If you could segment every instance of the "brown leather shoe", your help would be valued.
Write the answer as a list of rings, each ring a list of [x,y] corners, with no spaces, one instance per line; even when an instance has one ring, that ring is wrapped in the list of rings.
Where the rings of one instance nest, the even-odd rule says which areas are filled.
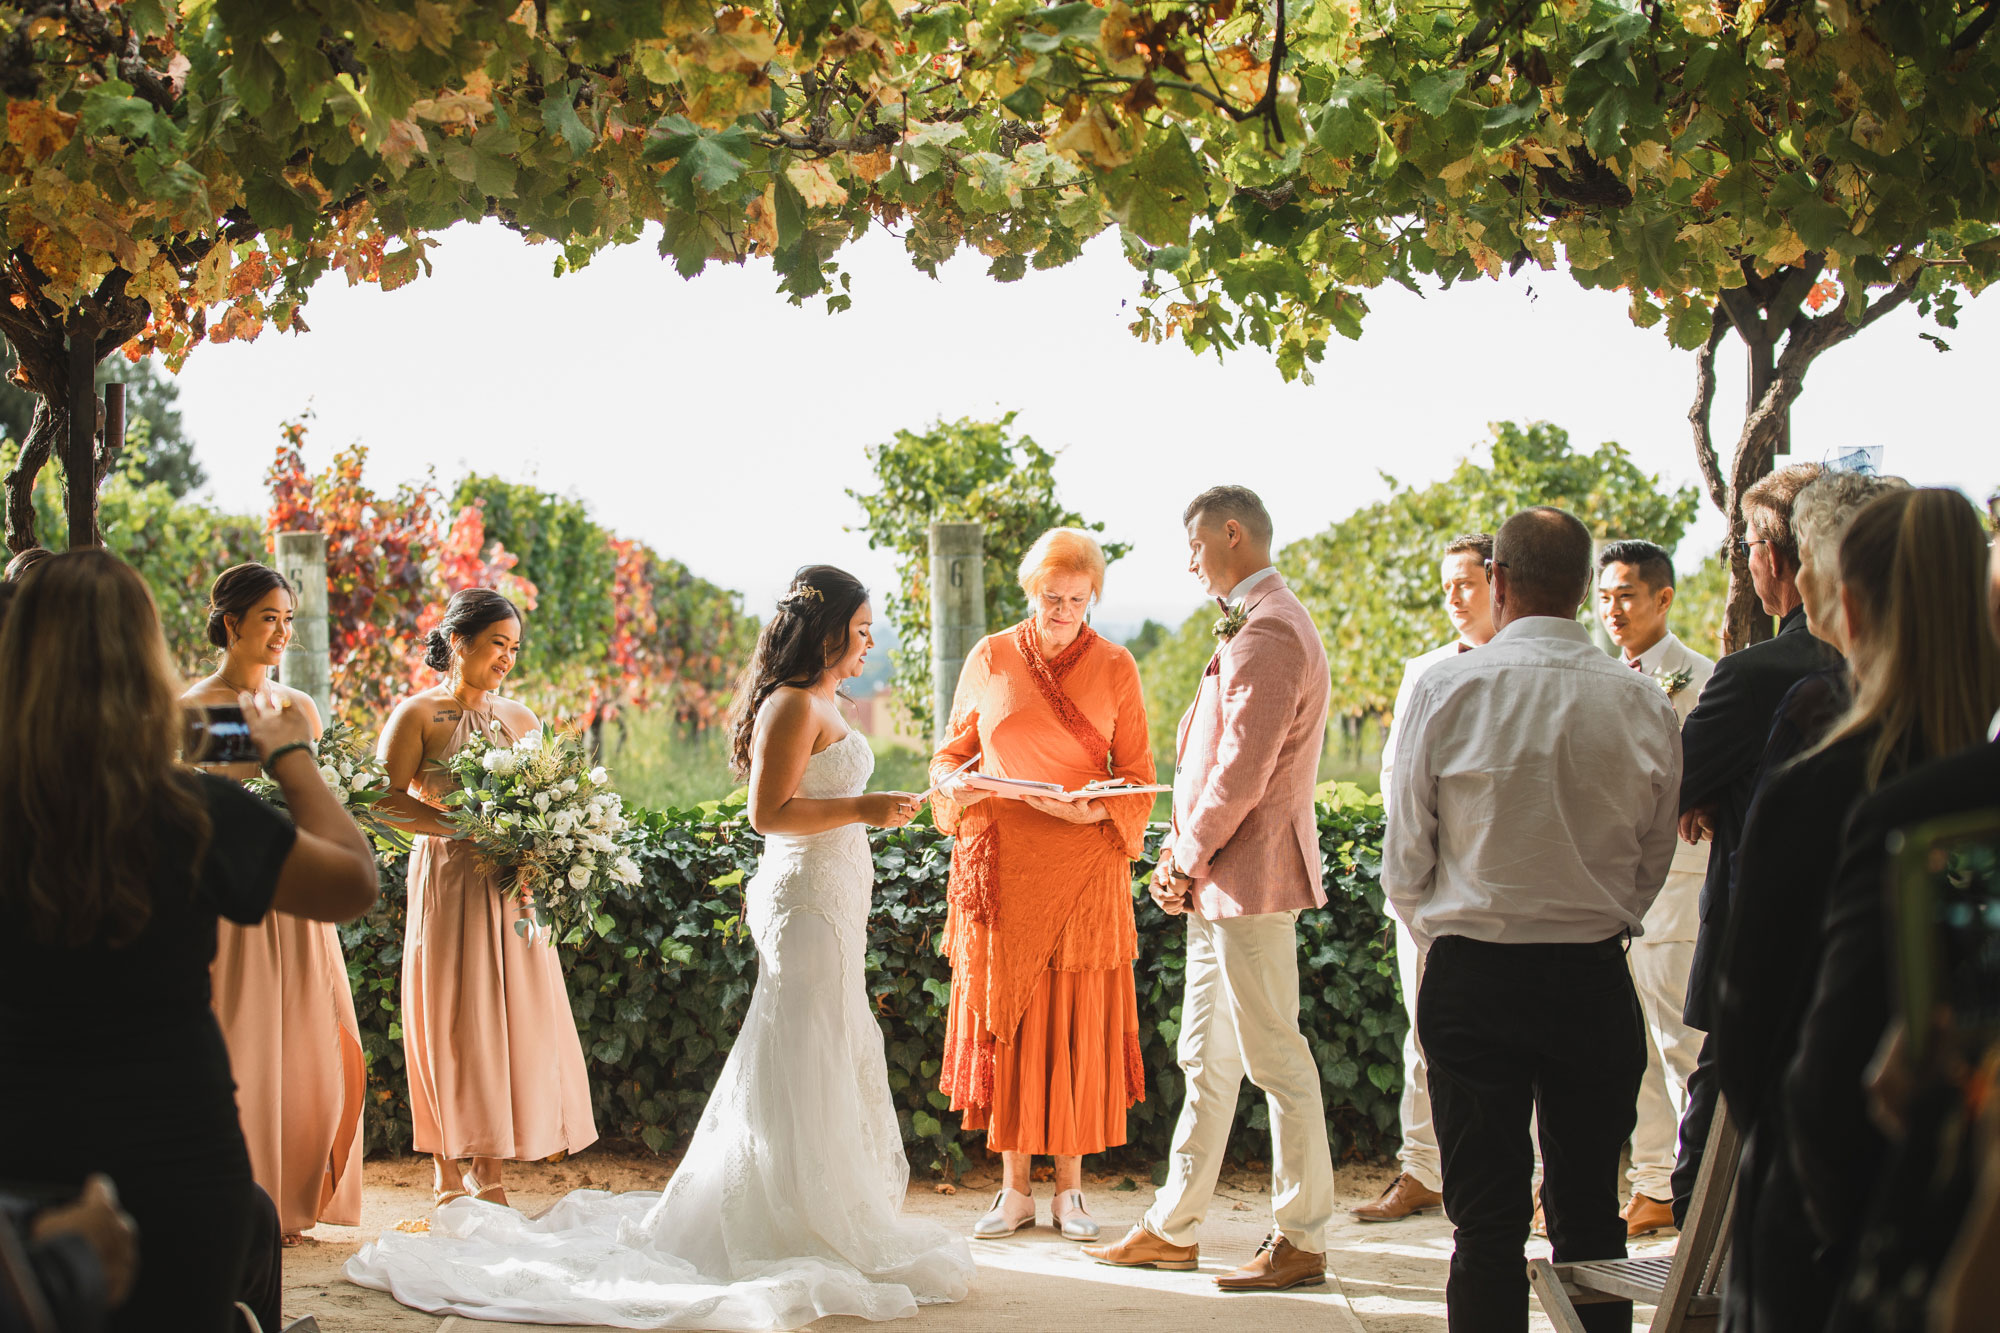
[[[1621,1213],[1628,1226],[1628,1238],[1637,1237],[1675,1228],[1672,1204],[1635,1192]]]
[[[1082,1247],[1083,1254],[1103,1264],[1126,1267],[1146,1267],[1160,1270],[1189,1271],[1198,1267],[1198,1245],[1174,1245],[1152,1233],[1142,1225],[1137,1225],[1122,1239],[1110,1245]]]
[[[1268,1236],[1252,1259],[1240,1268],[1218,1276],[1214,1281],[1220,1289],[1274,1291],[1325,1283],[1325,1254],[1303,1252],[1275,1231]]]
[[[1408,1173],[1401,1173],[1375,1202],[1352,1209],[1351,1214],[1360,1221],[1374,1223],[1399,1221],[1411,1216],[1442,1209],[1442,1198],[1440,1193],[1427,1187]]]

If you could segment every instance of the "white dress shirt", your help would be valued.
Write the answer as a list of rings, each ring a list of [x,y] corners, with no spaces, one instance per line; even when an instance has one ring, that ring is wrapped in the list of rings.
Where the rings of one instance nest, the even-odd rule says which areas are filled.
[[[1266,566],[1245,578],[1236,585],[1224,600],[1230,606],[1240,606],[1247,595],[1248,591],[1260,581],[1277,573],[1275,566]]]
[[[1659,684],[1601,652],[1581,624],[1555,617],[1527,617],[1511,622],[1480,650],[1435,664],[1418,680],[1398,732],[1382,873],[1385,895],[1423,948],[1445,934],[1499,943],[1588,943],[1643,929],[1642,921],[1669,871],[1674,849],[1682,764],[1678,720]]]
[[[1455,640],[1411,659],[1406,662],[1383,744],[1381,776],[1379,790],[1385,806],[1392,799],[1395,747],[1399,726],[1406,713],[1415,685],[1432,666],[1471,650],[1472,646],[1461,640]]]

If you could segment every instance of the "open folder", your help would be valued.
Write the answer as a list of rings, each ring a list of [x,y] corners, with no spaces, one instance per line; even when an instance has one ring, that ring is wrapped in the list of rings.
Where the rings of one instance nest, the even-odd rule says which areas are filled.
[[[1082,788],[1071,790],[1054,783],[987,775],[975,771],[963,774],[962,780],[967,786],[1018,799],[1030,796],[1075,802],[1110,796],[1157,793],[1174,790],[1170,785],[1133,785],[1120,780],[1103,780],[1085,784]]]

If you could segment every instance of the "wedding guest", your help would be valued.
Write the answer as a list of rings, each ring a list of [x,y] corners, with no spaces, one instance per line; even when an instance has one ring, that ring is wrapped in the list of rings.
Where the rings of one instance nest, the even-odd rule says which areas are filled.
[[[1671,868],[1628,955],[1647,1031],[1647,1068],[1640,1090],[1628,1177],[1632,1190],[1623,1212],[1629,1238],[1674,1226],[1671,1183],[1680,1120],[1686,1109],[1687,1084],[1697,1062],[1703,1036],[1682,1019],[1698,924],[1698,899],[1707,868],[1707,846],[1677,843]],[[1629,540],[1607,544],[1598,556],[1598,616],[1627,666],[1660,684],[1684,725],[1713,669],[1713,660],[1684,644],[1668,626],[1675,595],[1673,562],[1666,551],[1652,542]]]
[[[92,1175],[74,1200],[44,1208],[32,1201],[0,1195],[0,1333],[94,1333],[103,1327],[108,1311],[122,1303],[130,1291],[137,1267],[136,1229],[130,1216],[118,1206],[115,1187],[107,1176]]]
[[[277,1205],[285,1245],[296,1245],[317,1222],[359,1226],[361,1207],[361,1122],[367,1073],[348,976],[335,926],[273,910],[253,927],[220,922],[211,982],[213,1004],[229,1051],[239,1113],[255,1179]],[[193,685],[181,698],[189,705],[232,705],[243,693],[268,694],[303,714],[316,741],[322,724],[311,695],[268,679],[291,637],[295,598],[283,574],[260,563],[233,566],[217,578],[210,593],[206,633],[222,654],[216,671]]]
[[[4,574],[0,574],[0,580],[10,584],[20,581],[32,567],[54,556],[54,552],[42,547],[31,547],[13,556],[5,567]]]
[[[1132,964],[1137,954],[1130,863],[1142,853],[1151,794],[1072,801],[1032,796],[1010,799],[970,786],[962,778],[949,781],[934,800],[938,828],[954,835],[945,944],[953,976],[940,1084],[967,1130],[985,1130],[989,1149],[1002,1153],[1003,1181],[993,1207],[973,1228],[977,1238],[1005,1237],[1036,1220],[1030,1173],[1033,1155],[1054,1157],[1053,1221],[1067,1240],[1093,1241],[1099,1230],[1081,1195],[1081,1158],[1126,1143],[1126,1112],[1145,1095]],[[941,780],[976,755],[978,773],[1079,787],[1091,782],[1153,783],[1154,769],[1137,666],[1128,650],[1090,629],[1087,613],[1102,596],[1105,560],[1097,540],[1078,528],[1044,532],[1022,559],[1018,579],[1032,609],[1028,619],[979,641],[966,659],[931,774]]]
[[[1856,513],[1875,496],[1909,487],[1904,479],[1831,469],[1806,485],[1795,500],[1792,522],[1799,555],[1798,590],[1809,632],[1840,655],[1831,666],[1811,673],[1796,682],[1781,700],[1759,766],[1756,784],[1816,743],[1848,707],[1850,682],[1845,659],[1847,648],[1839,602],[1838,550],[1840,541]]]
[[[1780,618],[1775,638],[1727,653],[1718,661],[1698,703],[1681,730],[1684,767],[1679,833],[1685,842],[1711,841],[1710,854],[1699,903],[1700,919],[1683,1017],[1688,1026],[1710,1033],[1713,1023],[1712,989],[1730,908],[1730,870],[1777,710],[1791,686],[1809,674],[1841,665],[1837,653],[1809,633],[1797,582],[1799,555],[1791,521],[1798,492],[1826,470],[1818,464],[1796,464],[1768,475],[1746,491],[1741,501],[1748,535],[1742,542],[1753,586],[1765,613]],[[1712,1045],[1707,1039],[1689,1083],[1672,1183],[1676,1226],[1683,1222],[1712,1122],[1716,1091]]]
[[[1600,653],[1575,617],[1590,583],[1592,542],[1587,528],[1559,508],[1535,507],[1511,517],[1496,536],[1492,573],[1496,634],[1481,650],[1435,665],[1416,686],[1399,734],[1382,869],[1384,892],[1428,955],[1417,1007],[1441,1152],[1445,1210],[1456,1228],[1446,1301],[1454,1333],[1527,1329],[1528,1286],[1523,1251],[1531,1220],[1531,1114],[1539,1118],[1548,1232],[1557,1262],[1623,1257],[1627,1231],[1617,1209],[1617,1175],[1646,1064],[1644,1023],[1625,954],[1670,869],[1681,772],[1676,714],[1662,688]],[[1582,1326],[1596,1333],[1632,1326],[1629,1302],[1584,1306]]]
[[[1423,1056],[1416,1029],[1415,1009],[1422,976],[1423,955],[1401,918],[1389,913],[1394,928],[1400,988],[1410,1024],[1403,1045],[1403,1088],[1400,1106],[1401,1140],[1398,1175],[1375,1201],[1350,1210],[1363,1222],[1392,1222],[1442,1207],[1441,1169]],[[1432,666],[1483,645],[1493,636],[1490,585],[1485,566],[1492,556],[1492,537],[1486,533],[1470,533],[1453,538],[1445,547],[1440,572],[1445,609],[1457,635],[1452,641],[1407,661],[1383,744],[1380,790],[1386,802],[1394,788],[1395,725],[1404,715],[1415,685]]]
[[[403,1036],[416,1150],[434,1155],[434,1202],[441,1204],[466,1195],[505,1205],[503,1163],[577,1151],[597,1140],[582,1049],[553,941],[543,932],[515,929],[532,915],[458,835],[440,803],[452,786],[442,763],[478,733],[508,744],[541,727],[531,709],[499,693],[522,648],[523,620],[512,602],[494,590],[473,587],[454,594],[427,640],[424,664],[444,679],[396,704],[378,744],[392,793],[375,807],[417,834],[407,871],[407,919],[401,978]]]
[[[1325,734],[1331,682],[1322,640],[1311,616],[1271,563],[1272,523],[1262,500],[1247,488],[1221,485],[1199,494],[1183,511],[1192,572],[1224,611],[1214,628],[1219,644],[1182,721],[1177,742],[1173,823],[1149,889],[1162,911],[1187,917],[1185,987],[1177,1052],[1187,1087],[1164,1182],[1143,1219],[1120,1242],[1084,1252],[1107,1265],[1187,1270],[1198,1264],[1197,1233],[1209,1206],[1228,1143],[1241,1083],[1246,1076],[1265,1094],[1270,1127],[1274,1229],[1247,1263],[1214,1279],[1225,1290],[1278,1290],[1325,1283],[1327,1232],[1336,1200],[1319,1073],[1299,1023],[1298,911],[1325,904],[1313,793]]]
[[[1785,1071],[1800,1050],[1801,1025],[1828,940],[1823,930],[1840,844],[1836,831],[1865,794],[1914,765],[1981,740],[2000,701],[2000,655],[1987,614],[1986,538],[1973,506],[1954,490],[1895,491],[1873,500],[1854,517],[1838,549],[1842,615],[1854,683],[1852,704],[1825,740],[1769,778],[1751,806],[1738,852],[1732,911],[1718,979],[1714,1041],[1719,1086],[1746,1130],[1726,1301],[1732,1326],[1747,1329],[1819,1328],[1827,1319],[1836,1278],[1851,1266],[1854,1225],[1882,1160],[1882,1141],[1865,1123],[1859,1072],[1881,1037],[1883,995],[1838,997],[1833,1007],[1861,1027],[1826,1033],[1801,1086],[1828,1100],[1805,1114],[1816,1139],[1794,1143],[1783,1100]],[[1825,1233],[1815,1236],[1806,1207],[1807,1182],[1794,1152],[1815,1142],[1829,1147],[1809,1163],[1834,1177],[1812,1181]]]
[[[143,1259],[130,1299],[110,1319],[112,1330],[219,1333],[232,1326],[261,1212],[232,1095],[228,1056],[210,1006],[209,975],[219,916],[250,925],[272,908],[323,921],[354,918],[376,901],[376,869],[367,841],[317,774],[301,710],[280,708],[269,696],[240,695],[252,739],[289,805],[290,820],[232,782],[185,768],[176,758],[184,727],[177,682],[151,597],[137,573],[100,549],[55,556],[23,583],[0,639],[0,899],[0,1182],[38,1194],[74,1190],[95,1171],[109,1176],[137,1226]]]

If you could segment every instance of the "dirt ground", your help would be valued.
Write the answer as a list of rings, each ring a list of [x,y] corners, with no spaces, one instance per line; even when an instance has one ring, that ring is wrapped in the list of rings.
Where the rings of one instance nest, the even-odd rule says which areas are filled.
[[[1273,1295],[1219,1293],[1211,1277],[1250,1257],[1270,1223],[1268,1182],[1245,1172],[1228,1173],[1203,1225],[1201,1272],[1170,1274],[1118,1270],[1090,1263],[1046,1224],[1050,1186],[1038,1190],[1044,1224],[1004,1241],[972,1243],[981,1272],[968,1301],[925,1308],[916,1319],[926,1333],[983,1333],[987,1330],[1144,1330],[1149,1333],[1228,1329],[1231,1333],[1295,1333],[1301,1326],[1330,1333],[1445,1333],[1444,1286],[1451,1246],[1450,1225],[1435,1214],[1387,1226],[1353,1222],[1345,1209],[1374,1198],[1393,1175],[1386,1168],[1346,1167],[1337,1176],[1341,1207],[1328,1245],[1332,1280],[1326,1287]],[[489,1326],[407,1310],[385,1294],[348,1283],[340,1270],[360,1245],[384,1229],[423,1218],[430,1208],[430,1161],[412,1157],[366,1162],[362,1227],[321,1226],[286,1256],[286,1317],[312,1313],[326,1333],[474,1333]],[[647,1154],[597,1148],[558,1164],[510,1165],[510,1197],[524,1212],[537,1213],[571,1189],[660,1189],[669,1169]],[[912,1184],[907,1209],[965,1229],[989,1206],[998,1173],[982,1168],[952,1188],[921,1180]],[[1148,1182],[1119,1173],[1086,1179],[1091,1210],[1112,1237],[1137,1220],[1153,1194]],[[861,1320],[827,1319],[812,1326],[814,1333],[846,1333],[868,1327]],[[1634,1254],[1670,1249],[1669,1235],[1634,1247]],[[1542,1333],[1551,1327],[1536,1309],[1530,1326]],[[1639,1328],[1652,1312],[1639,1311]]]

